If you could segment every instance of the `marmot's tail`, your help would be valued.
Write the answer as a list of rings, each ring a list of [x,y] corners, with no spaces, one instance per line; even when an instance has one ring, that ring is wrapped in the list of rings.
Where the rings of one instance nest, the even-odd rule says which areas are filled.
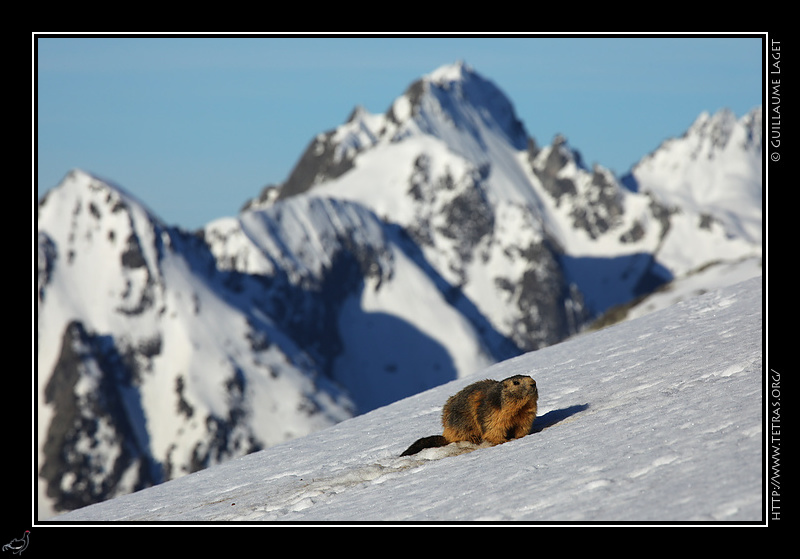
[[[408,449],[403,452],[400,456],[406,456],[415,454],[426,448],[432,448],[444,446],[450,443],[441,435],[435,435],[433,436],[423,437],[412,444]]]

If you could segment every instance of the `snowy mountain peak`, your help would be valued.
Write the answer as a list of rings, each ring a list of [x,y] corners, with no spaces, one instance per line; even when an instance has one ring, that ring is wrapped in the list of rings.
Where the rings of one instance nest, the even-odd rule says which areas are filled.
[[[737,120],[735,114],[727,108],[724,108],[712,115],[707,112],[703,112],[689,128],[685,136],[691,136],[695,135],[707,139],[709,147],[719,150],[724,149],[730,138]],[[711,153],[710,149],[707,153]]]
[[[243,209],[255,209],[269,206],[276,200],[282,200],[308,191],[318,185],[338,179],[353,169],[362,155],[379,147],[422,138],[434,139],[444,143],[448,149],[478,166],[492,158],[490,152],[524,150],[528,148],[528,136],[510,101],[498,87],[461,62],[444,66],[413,82],[401,96],[397,97],[385,114],[372,114],[361,106],[356,106],[346,121],[335,129],[319,134],[311,141],[284,183],[276,187],[269,186],[256,198],[246,203]]]
[[[761,179],[762,161],[762,107],[758,106],[739,119],[729,110],[723,109],[714,114],[702,113],[681,137],[667,139],[653,152],[643,158],[623,180],[639,192],[648,193],[663,204],[688,210],[722,224],[730,238],[743,238],[760,245],[763,191]]]
[[[463,81],[475,72],[464,60],[459,60],[452,64],[443,65],[425,76],[430,81],[439,85],[446,85],[453,82]]]
[[[160,265],[164,241],[161,235],[164,226],[141,203],[118,187],[80,170],[70,171],[58,186],[50,191],[39,203],[37,221],[39,228],[40,246],[58,246],[57,250],[39,252],[49,255],[50,261],[44,265],[51,271],[59,264],[77,282],[69,298],[60,301],[61,305],[73,304],[72,311],[106,320],[106,310],[94,292],[95,283],[103,284],[115,298],[114,308],[123,313],[138,315],[157,304],[161,294]],[[44,298],[47,288],[46,282],[40,286],[40,297]],[[84,268],[90,263],[103,263],[94,269]]]
[[[112,214],[122,217],[129,222],[137,218],[152,217],[154,223],[161,223],[158,219],[151,215],[141,203],[120,187],[80,169],[70,170],[58,185],[46,193],[39,202],[37,219],[55,220],[58,216],[73,223],[89,214],[96,222]],[[71,213],[64,212],[64,206],[67,202],[73,204],[70,208]]]
[[[461,61],[455,64],[443,66],[412,84],[401,98],[395,101],[389,114],[401,125],[408,117],[412,117],[419,130],[447,140],[456,132],[470,135],[483,146],[489,141],[485,136],[489,130],[504,137],[514,148],[523,149],[527,146],[527,134],[515,113],[512,103],[498,87]],[[410,130],[401,128],[401,134]]]

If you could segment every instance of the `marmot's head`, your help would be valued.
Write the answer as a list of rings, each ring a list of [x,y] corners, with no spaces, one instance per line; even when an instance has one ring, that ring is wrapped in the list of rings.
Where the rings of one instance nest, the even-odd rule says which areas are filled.
[[[533,399],[535,402],[538,398],[538,392],[535,380],[531,377],[526,375],[515,375],[501,381],[503,387],[502,396],[505,401],[522,399],[526,400]]]

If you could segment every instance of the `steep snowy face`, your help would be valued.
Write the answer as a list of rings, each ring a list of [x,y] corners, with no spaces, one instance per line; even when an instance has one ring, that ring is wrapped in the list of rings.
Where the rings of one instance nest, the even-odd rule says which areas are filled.
[[[452,65],[444,66],[413,83],[402,96],[395,101],[387,115],[388,119],[399,127],[393,132],[395,140],[418,131],[439,138],[452,147],[461,148],[460,154],[470,159],[476,156],[486,156],[497,136],[514,149],[525,150],[527,143],[527,135],[508,98],[490,81],[479,75],[462,62]]]
[[[707,228],[715,221],[722,225],[729,236],[743,238],[754,244],[760,244],[762,233],[762,109],[760,105],[739,119],[731,111],[723,109],[713,115],[702,113],[682,137],[669,139],[635,166],[627,180],[641,193],[650,193],[662,203],[702,215]]]
[[[238,218],[225,218],[212,222],[205,227],[204,237],[221,268],[263,276],[273,276],[285,274],[292,284],[317,288],[324,282],[327,271],[334,267],[336,257],[349,250],[365,276],[385,277],[391,268],[391,257],[383,224],[365,207],[350,202],[328,198],[297,195],[278,204],[271,205],[263,209],[242,212]]]
[[[111,184],[75,170],[41,202],[38,210],[37,355],[41,501],[57,509],[73,508],[169,479],[335,423],[353,414],[351,405],[329,381],[317,377],[314,362],[259,309],[265,285],[217,271],[215,261],[202,239],[162,225],[136,200]]]
[[[144,330],[151,325],[153,310],[164,305],[164,288],[161,262],[169,237],[163,224],[150,217],[140,203],[117,188],[79,171],[73,171],[40,202],[37,215],[39,256],[38,323],[40,336],[60,336],[64,324],[55,324],[55,329],[50,328],[50,321],[65,317],[76,317],[90,322],[100,330],[112,330],[134,321]],[[53,348],[52,339],[40,339],[42,348]],[[45,359],[45,355],[40,351],[39,360]],[[131,340],[134,345],[140,340]]]

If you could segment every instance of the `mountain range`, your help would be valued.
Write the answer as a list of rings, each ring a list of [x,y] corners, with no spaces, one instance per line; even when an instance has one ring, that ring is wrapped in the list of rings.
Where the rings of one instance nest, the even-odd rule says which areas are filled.
[[[667,140],[620,178],[598,164],[589,168],[564,136],[540,146],[527,131],[504,92],[463,62],[440,67],[411,84],[382,115],[357,107],[343,125],[314,137],[287,179],[246,200],[238,216],[221,218],[192,233],[164,223],[120,185],[75,169],[39,201],[37,216],[37,458],[39,516],[70,510],[153,485],[326,427],[518,355],[552,345],[583,331],[599,318],[674,281],[714,267],[762,258],[762,107],[738,118],[729,111],[700,115],[683,136]]]

